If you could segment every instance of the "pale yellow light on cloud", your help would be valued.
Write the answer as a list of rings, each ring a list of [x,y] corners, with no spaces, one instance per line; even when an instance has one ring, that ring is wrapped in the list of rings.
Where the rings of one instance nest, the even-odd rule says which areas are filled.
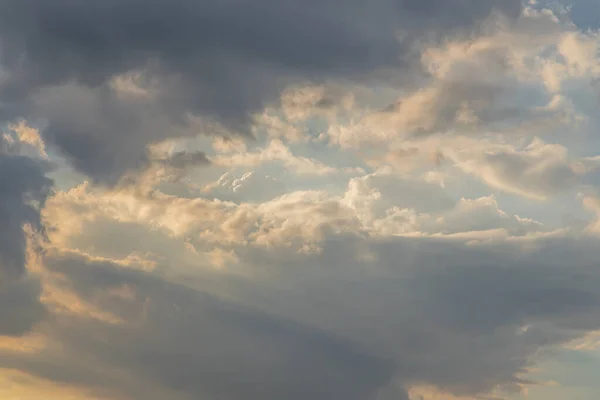
[[[409,390],[409,396],[410,400],[477,400],[472,397],[460,397],[454,396],[450,394],[441,392],[433,388],[423,387],[417,387]]]
[[[56,384],[16,370],[6,369],[0,369],[0,398],[4,400],[103,400],[111,400],[105,397],[103,398],[89,395],[85,390]]]
[[[16,133],[18,138],[20,142],[25,143],[35,148],[39,153],[42,157],[47,158],[48,156],[45,148],[45,144],[40,135],[39,130],[36,129],[30,126],[23,120],[18,123],[9,125],[8,128]]]
[[[45,348],[48,344],[48,339],[41,334],[36,333],[32,333],[22,337],[12,337],[0,336],[0,351],[3,351],[17,353],[23,353],[30,354],[35,353]]]

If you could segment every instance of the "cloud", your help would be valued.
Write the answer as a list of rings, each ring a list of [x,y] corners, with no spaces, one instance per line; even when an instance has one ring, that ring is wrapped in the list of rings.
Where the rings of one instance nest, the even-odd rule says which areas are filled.
[[[44,318],[47,316],[47,310],[39,299],[41,295],[41,285],[35,278],[29,278],[9,283],[3,282],[0,286],[0,337],[5,336],[20,336],[29,332]]]
[[[356,1],[326,0],[318,2],[221,0],[40,1],[0,2],[0,121],[6,122],[0,144],[0,371],[0,396],[61,396],[116,399],[351,399],[362,400],[505,399],[538,385],[537,362],[561,347],[580,352],[593,350],[600,330],[600,272],[597,266],[598,215],[596,117],[589,101],[596,95],[598,32],[579,30],[565,12],[515,0],[376,0],[367,6]],[[55,163],[56,188],[46,174]],[[81,179],[69,187],[74,171]],[[1,385],[17,379],[12,390]]]
[[[40,390],[44,392],[44,397],[49,400],[89,400],[90,398],[85,390],[75,390],[71,388],[65,388],[46,380],[39,379],[31,375],[12,370],[3,370],[0,380],[0,393],[7,398],[34,398],[39,396]]]
[[[217,181],[203,187],[202,191],[223,200],[229,200],[239,202],[248,202],[252,203],[259,202],[264,202],[280,196],[286,193],[286,186],[284,182],[273,177],[255,172],[248,172],[241,174],[236,174],[228,172],[220,176]]]
[[[34,278],[26,278],[27,252],[27,240],[24,228],[27,224],[31,231],[38,231],[42,229],[39,211],[48,196],[52,183],[44,174],[45,166],[36,160],[23,156],[6,152],[0,146],[0,335],[16,336],[26,333],[45,316],[45,310],[39,299],[41,291],[40,285]]]
[[[74,292],[76,301],[115,316],[117,322],[96,317],[75,308],[70,314],[56,314],[39,331],[59,346],[47,346],[32,353],[17,353],[2,349],[1,365],[67,386],[82,387],[95,396],[127,399],[136,397],[188,399],[206,396],[230,399],[327,398],[340,396],[359,399],[381,396],[406,396],[406,390],[428,386],[435,392],[482,399],[492,390],[516,390],[529,383],[525,376],[538,352],[577,339],[598,328],[600,297],[595,289],[600,279],[595,263],[595,245],[592,240],[540,239],[533,258],[530,250],[508,242],[474,247],[457,240],[390,238],[379,240],[345,237],[327,239],[320,254],[293,253],[287,250],[238,249],[240,267],[259,272],[241,279],[212,272],[178,285],[164,277],[126,267],[120,262],[67,251],[48,251],[44,260],[48,273],[61,277],[52,297],[66,290]],[[375,257],[361,257],[366,251]]]
[[[399,177],[386,170],[349,181],[348,190],[341,196],[321,191],[294,192],[257,204],[179,198],[156,191],[148,194],[128,188],[106,189],[84,186],[52,197],[44,213],[49,229],[59,222],[59,232],[49,231],[54,246],[74,247],[88,240],[85,251],[122,253],[154,251],[161,269],[146,268],[136,259],[116,260],[50,248],[44,258],[47,273],[61,277],[55,281],[43,280],[51,296],[44,301],[54,314],[37,330],[62,345],[27,355],[3,352],[1,365],[61,384],[85,388],[94,395],[115,398],[197,398],[201,396],[232,398],[328,398],[340,396],[361,399],[371,396],[406,398],[411,387],[431,386],[441,393],[480,398],[497,389],[516,390],[530,382],[525,376],[539,351],[581,338],[597,329],[599,299],[595,289],[599,277],[594,266],[594,242],[588,238],[576,240],[563,235],[526,237],[542,228],[538,223],[503,212],[493,197],[453,202],[440,186]],[[412,230],[427,232],[417,237],[400,236],[378,223],[401,205],[418,217]],[[480,230],[482,238],[492,238],[486,229],[504,228],[509,234],[473,245],[472,234],[461,237],[452,233]],[[194,259],[181,254],[184,241],[198,248]],[[52,297],[68,305],[69,313],[56,313]],[[184,286],[171,282],[179,274],[185,275]],[[244,382],[260,382],[260,390],[247,387]]]
[[[164,142],[153,145],[149,148],[148,155],[148,162],[144,169],[126,173],[118,182],[118,186],[123,187],[134,187],[138,190],[149,192],[161,184],[168,183],[178,183],[195,168],[202,167],[207,167],[212,163],[203,151],[198,151],[176,150],[174,143]]]
[[[358,3],[334,0],[305,5],[267,0],[260,4],[229,0],[225,2],[180,0],[168,4],[158,1],[132,1],[74,2],[61,0],[48,4],[34,0],[5,4],[0,7],[4,79],[0,90],[5,100],[1,111],[5,118],[23,116],[47,121],[43,136],[63,151],[78,169],[103,182],[113,183],[124,171],[138,168],[146,162],[145,145],[171,137],[196,135],[201,130],[190,116],[207,117],[237,130],[248,131],[249,116],[277,97],[286,84],[306,80],[316,81],[351,77],[356,79],[385,68],[408,67],[414,64],[409,50],[418,38],[435,33],[441,38],[475,29],[495,11],[514,19],[521,12],[520,0],[452,1],[433,0],[425,2],[380,0],[366,7]]]
[[[45,144],[40,135],[39,130],[29,126],[22,120],[15,124],[11,124],[8,126],[9,132],[5,134],[5,141],[7,140],[11,141],[13,146],[18,148],[18,152],[21,154],[26,153],[26,150],[33,150],[32,154],[27,154],[33,157],[40,157],[44,159],[48,158],[45,148]]]
[[[518,195],[529,199],[544,200],[577,187],[596,170],[597,161],[594,157],[580,158],[571,155],[567,146],[556,143],[548,143],[536,136],[529,136],[525,138],[500,135],[486,135],[482,137],[455,134],[451,135],[436,135],[424,138],[406,139],[380,148],[371,159],[371,163],[381,170],[409,176],[425,171],[421,177],[429,182],[445,185],[446,178],[456,181],[466,174],[476,178],[492,189]],[[439,197],[432,197],[430,201],[437,201]]]
[[[368,174],[361,177],[352,178],[349,182],[345,199],[359,209],[361,205],[371,206],[368,202],[369,198],[379,200],[374,212],[379,213],[393,207],[414,209],[421,213],[432,213],[444,211],[453,207],[455,202],[449,194],[439,185],[429,183],[417,178],[399,176],[389,169],[384,168],[372,174]]]
[[[373,351],[396,360],[397,374],[404,385],[426,382],[456,395],[469,395],[476,398],[500,386],[508,388],[526,384],[524,377],[534,354],[546,346],[567,342],[587,330],[597,329],[593,314],[598,298],[593,287],[585,281],[599,279],[593,263],[593,240],[582,243],[558,240],[544,240],[533,258],[527,251],[500,244],[483,247],[471,247],[452,242],[433,240],[389,239],[364,246],[374,255],[361,263],[356,258],[363,244],[337,240],[324,245],[324,250],[312,266],[305,258],[286,262],[289,268],[273,277],[272,284],[284,292],[272,292],[279,300],[258,301],[261,305],[284,315],[292,315],[349,335],[359,342],[368,344]],[[267,266],[274,269],[281,260],[276,257]],[[576,265],[572,262],[574,254],[579,254]],[[242,253],[241,259],[249,259]]]
[[[547,144],[538,138],[534,138],[524,149],[516,149],[509,146],[490,146],[477,149],[469,148],[463,150],[457,149],[444,153],[455,161],[457,166],[465,172],[476,176],[492,187],[512,193],[535,199],[542,199],[575,186],[580,182],[582,172],[577,163],[569,160],[567,156],[567,148],[554,144]]]
[[[454,38],[439,44],[430,44],[422,48],[420,62],[429,75],[413,88],[389,94],[388,106],[357,101],[348,115],[338,106],[336,117],[329,120],[325,135],[330,144],[356,153],[372,167],[391,166],[400,173],[407,174],[430,169],[433,163],[440,167],[444,158],[456,163],[459,168],[471,170],[491,187],[534,198],[547,198],[578,183],[578,177],[566,156],[567,148],[577,147],[565,139],[564,131],[586,132],[594,123],[593,111],[579,107],[596,95],[590,82],[597,80],[597,32],[579,32],[566,15],[560,15],[549,10],[526,7],[520,17],[511,24],[499,23],[486,25],[486,33],[467,38]],[[533,153],[522,149],[523,141],[534,136],[557,145],[556,154],[550,155],[550,144],[546,147],[547,157],[556,159],[554,165],[547,165],[543,160],[532,160]],[[540,169],[528,182],[508,182],[522,178],[514,170],[505,173],[499,170],[518,164],[531,175],[534,169]],[[457,156],[453,158],[443,151],[446,146]],[[561,146],[565,154],[561,156],[558,150]]]
[[[445,234],[464,232],[484,231],[498,229],[505,229],[511,235],[518,236],[544,230],[543,225],[536,221],[509,214],[500,209],[498,204],[495,198],[490,196],[474,199],[461,199],[458,203],[455,208],[443,214],[437,218],[436,223],[432,228],[433,233],[439,232]]]
[[[25,255],[26,241],[23,226],[27,223],[36,229],[41,228],[39,209],[43,206],[52,184],[51,180],[44,176],[44,165],[34,160],[23,156],[12,154],[0,153],[0,217],[3,221],[0,225],[0,283],[23,276],[25,268]]]
[[[247,152],[215,156],[211,161],[216,165],[228,167],[239,167],[254,168],[264,163],[277,161],[283,163],[284,166],[299,175],[315,175],[319,176],[333,174],[339,171],[335,168],[327,165],[317,160],[307,157],[295,156],[285,144],[280,139],[274,139],[269,142],[267,147],[261,150],[254,152]],[[347,172],[355,172],[361,169],[351,169]]]
[[[318,252],[322,242],[332,235],[384,236],[399,235],[449,235],[460,234],[473,235],[482,240],[499,233],[505,236],[524,236],[549,231],[541,223],[503,211],[493,197],[486,197],[456,201],[440,186],[415,178],[400,178],[387,169],[372,174],[350,179],[344,193],[334,194],[324,190],[308,190],[286,191],[280,182],[248,173],[234,179],[234,175],[226,174],[213,185],[205,187],[201,197],[187,198],[168,195],[156,189],[148,192],[129,187],[112,190],[100,190],[85,184],[52,197],[44,210],[44,219],[50,239],[58,246],[72,246],[86,251],[106,249],[105,244],[121,249],[124,245],[115,237],[121,229],[129,235],[143,235],[146,242],[155,244],[136,249],[143,253],[164,247],[158,244],[160,235],[167,235],[172,240],[184,240],[197,251],[211,253],[215,247],[228,251],[239,245],[272,248],[288,248],[303,252]]]
[[[579,33],[567,22],[559,19],[548,10],[537,11],[526,7],[518,19],[509,24],[496,21],[487,25],[485,33],[467,38],[451,38],[439,44],[430,43],[421,49],[420,63],[429,76],[411,89],[400,92],[390,105],[374,110],[364,109],[354,115],[350,124],[331,124],[328,134],[332,142],[345,148],[388,144],[418,135],[489,132],[488,131],[516,132],[551,129],[577,120],[577,116],[567,105],[552,99],[565,80],[594,77],[594,51],[597,41],[596,35]],[[540,83],[556,89],[551,94],[540,88]]]
[[[364,353],[350,341],[283,318],[276,318],[237,304],[138,272],[125,270],[110,262],[100,262],[72,254],[58,254],[47,259],[48,270],[68,277],[68,284],[80,297],[116,314],[125,316],[126,325],[96,322],[77,315],[67,318],[58,318],[50,328],[50,336],[61,343],[62,350],[53,355],[55,348],[51,348],[34,357],[3,355],[1,365],[24,370],[39,377],[76,386],[84,386],[98,395],[119,398],[134,398],[144,392],[151,399],[158,399],[169,391],[175,399],[214,397],[228,399],[325,399],[332,398],[364,399],[385,380],[389,370],[388,362]],[[116,367],[132,379],[119,382],[108,372]],[[109,294],[125,285],[131,294],[125,297]],[[162,389],[153,394],[143,388],[148,384]],[[57,358],[62,360],[60,369],[52,364]]]

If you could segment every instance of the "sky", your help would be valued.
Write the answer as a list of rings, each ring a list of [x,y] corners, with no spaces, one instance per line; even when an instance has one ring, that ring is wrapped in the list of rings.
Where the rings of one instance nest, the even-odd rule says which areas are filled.
[[[0,0],[0,398],[8,400],[594,400],[600,398],[600,151],[600,6],[597,1],[445,0]]]

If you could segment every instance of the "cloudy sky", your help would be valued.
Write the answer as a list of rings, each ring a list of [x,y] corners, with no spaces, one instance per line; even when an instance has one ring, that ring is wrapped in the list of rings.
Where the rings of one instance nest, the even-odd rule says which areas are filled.
[[[594,400],[600,398],[600,153],[600,3],[593,0],[549,1],[487,0],[0,0],[0,398],[10,400]]]

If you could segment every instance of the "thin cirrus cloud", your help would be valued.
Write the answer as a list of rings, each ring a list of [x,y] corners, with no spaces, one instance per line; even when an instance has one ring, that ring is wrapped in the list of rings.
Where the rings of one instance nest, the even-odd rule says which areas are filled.
[[[572,386],[572,378],[545,364],[559,351],[597,361],[599,323],[598,212],[596,116],[599,34],[581,23],[580,7],[520,1],[301,1],[182,0],[170,1],[0,0],[0,366],[0,398],[141,399],[348,399],[352,400],[519,399],[529,393],[532,400],[556,387],[575,398],[596,389]],[[573,375],[588,367],[575,363]]]

